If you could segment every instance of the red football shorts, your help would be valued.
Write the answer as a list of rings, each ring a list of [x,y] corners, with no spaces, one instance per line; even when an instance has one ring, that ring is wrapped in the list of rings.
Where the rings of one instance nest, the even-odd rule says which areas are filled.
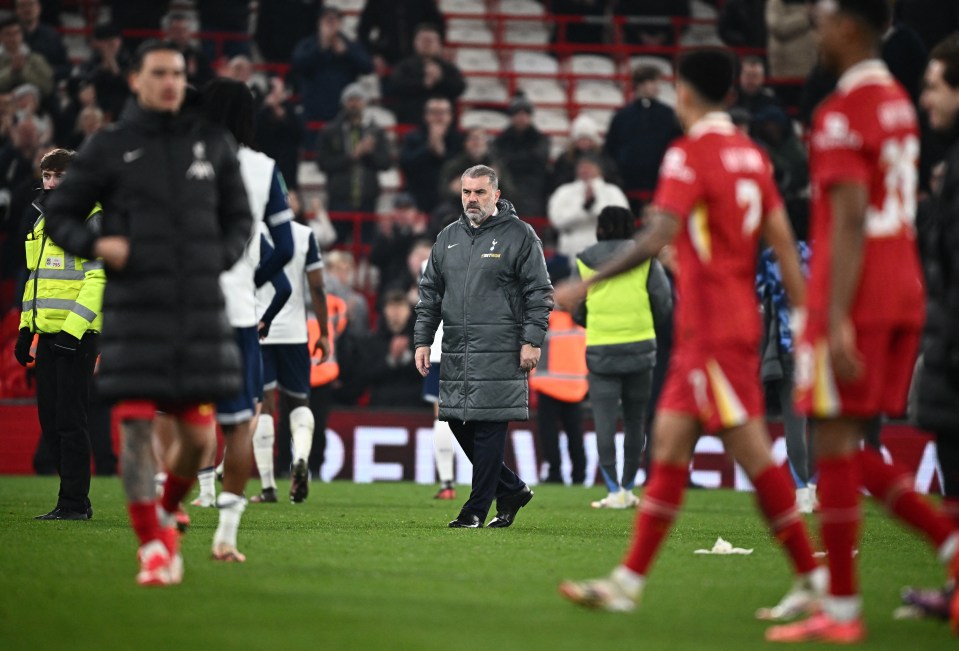
[[[682,413],[695,417],[707,433],[718,432],[743,425],[750,420],[763,417],[765,410],[760,374],[759,347],[757,342],[743,342],[727,341],[708,349],[692,349],[688,346],[679,345],[673,351],[665,384],[657,405],[657,411]]]
[[[212,403],[182,404],[159,403],[148,400],[129,400],[118,403],[114,408],[120,420],[152,420],[156,414],[160,412],[192,425],[215,425],[215,408]]]
[[[838,381],[832,370],[827,337],[823,328],[808,332],[797,350],[795,388],[796,407],[799,412],[814,418],[833,418],[841,416],[872,418],[880,415],[899,416],[905,412],[909,387],[912,379],[921,337],[921,329],[914,326],[894,325],[886,326],[856,327],[856,344],[864,364],[864,371],[861,377],[852,381]]]

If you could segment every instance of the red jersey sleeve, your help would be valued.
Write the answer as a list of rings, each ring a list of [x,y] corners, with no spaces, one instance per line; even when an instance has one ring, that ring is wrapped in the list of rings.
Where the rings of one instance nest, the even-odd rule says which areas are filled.
[[[838,107],[829,107],[818,116],[812,139],[812,145],[816,152],[817,166],[816,173],[818,182],[823,189],[840,182],[852,182],[869,186],[871,175],[871,168],[865,148],[865,136],[861,124],[855,124],[855,115]]]
[[[698,171],[694,168],[687,148],[682,143],[670,147],[665,154],[660,169],[659,178],[652,204],[659,210],[672,214],[682,222],[691,212],[695,205],[702,197],[702,183]]]

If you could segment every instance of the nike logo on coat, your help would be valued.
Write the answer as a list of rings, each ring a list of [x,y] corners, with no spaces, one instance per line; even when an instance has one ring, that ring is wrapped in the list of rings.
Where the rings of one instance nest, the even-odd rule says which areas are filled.
[[[453,243],[455,244],[451,244],[446,248],[452,248],[460,244],[458,243]]]
[[[125,152],[122,158],[125,163],[130,163],[136,160],[142,156],[143,152],[142,148]]]

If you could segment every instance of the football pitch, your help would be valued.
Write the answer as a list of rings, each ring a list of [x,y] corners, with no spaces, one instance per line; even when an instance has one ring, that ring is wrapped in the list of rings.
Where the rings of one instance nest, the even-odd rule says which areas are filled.
[[[446,525],[461,504],[433,501],[431,487],[407,483],[315,484],[305,504],[248,505],[241,527],[238,546],[249,557],[245,564],[217,564],[207,558],[217,516],[213,509],[188,508],[194,524],[182,541],[186,572],[182,586],[145,589],[136,585],[135,539],[129,527],[119,479],[93,479],[94,520],[87,522],[38,522],[31,518],[53,507],[58,484],[51,478],[0,477],[0,649],[140,649],[244,649],[563,650],[567,649],[728,650],[775,648],[762,640],[766,624],[752,619],[756,607],[773,605],[790,585],[787,564],[755,513],[751,494],[726,491],[688,491],[683,513],[653,570],[641,608],[628,615],[583,611],[560,599],[556,587],[563,578],[587,578],[607,573],[620,559],[629,539],[635,512],[590,510],[589,501],[603,496],[600,488],[534,487],[536,496],[511,529],[451,530]],[[900,588],[907,584],[938,585],[944,575],[927,546],[868,506],[859,555],[869,637],[864,649],[959,649],[944,623],[892,620]],[[694,549],[710,548],[718,536],[754,552],[747,556],[695,556]],[[290,484],[281,481],[278,492],[285,496]],[[248,495],[260,487],[251,481]]]

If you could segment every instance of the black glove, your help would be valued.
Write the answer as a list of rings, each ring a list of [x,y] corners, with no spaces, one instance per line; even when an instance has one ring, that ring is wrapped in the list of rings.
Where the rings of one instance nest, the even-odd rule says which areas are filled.
[[[30,353],[34,334],[27,328],[20,329],[14,350],[14,355],[19,364],[25,367],[29,363],[34,361],[34,357]]]
[[[261,341],[268,337],[271,325],[271,321],[267,321],[261,320],[258,325],[258,336]]]
[[[65,331],[62,331],[56,335],[53,348],[55,355],[60,356],[71,357],[76,355],[78,351],[80,340]]]

